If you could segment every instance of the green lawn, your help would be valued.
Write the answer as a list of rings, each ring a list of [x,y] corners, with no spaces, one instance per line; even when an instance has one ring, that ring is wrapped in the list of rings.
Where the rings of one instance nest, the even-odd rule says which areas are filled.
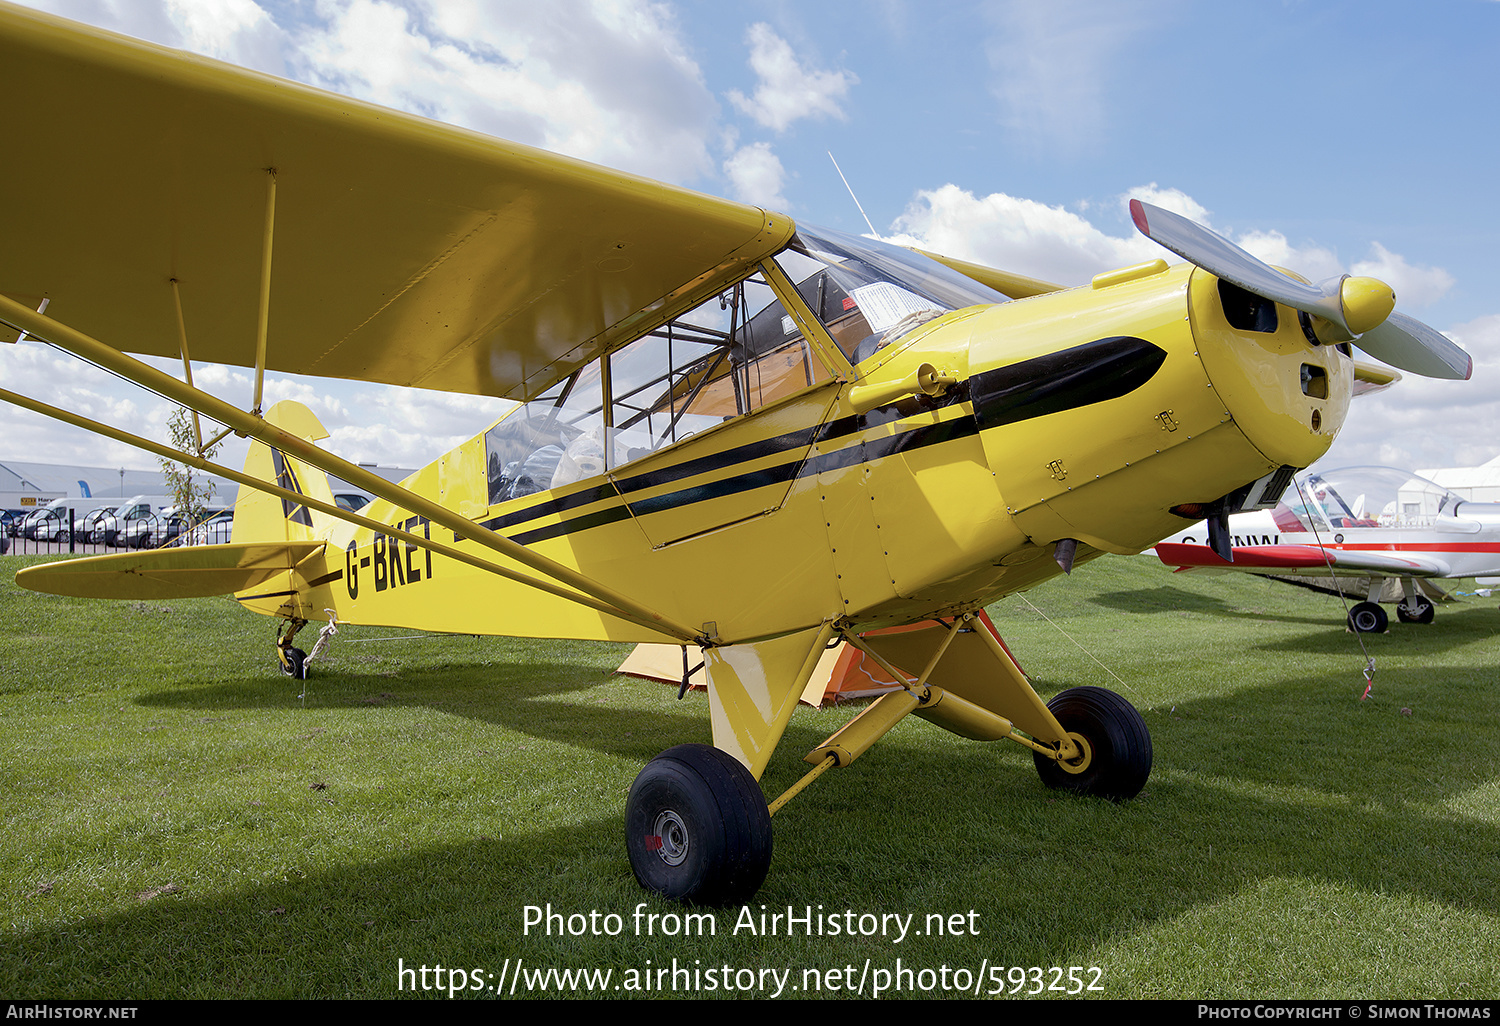
[[[447,637],[369,641],[406,632],[347,628],[303,689],[274,672],[274,624],[222,599],[143,603],[88,602],[19,592],[11,579],[24,558],[0,558],[0,777],[5,834],[0,850],[0,995],[8,997],[395,997],[423,984],[501,986],[521,997],[533,970],[609,970],[609,983],[571,991],[554,976],[533,993],[612,996],[771,994],[874,992],[922,996],[1096,984],[1105,998],[1500,998],[1500,615],[1492,598],[1442,604],[1431,627],[1400,625],[1364,641],[1377,665],[1373,693],[1362,702],[1364,659],[1336,599],[1247,577],[1173,575],[1151,557],[1105,558],[989,611],[1043,695],[1081,683],[1123,691],[1152,729],[1156,769],[1140,798],[1119,806],[1045,791],[1019,745],[971,743],[911,718],[850,769],[828,773],[777,816],[775,862],[748,915],[810,911],[823,934],[748,931],[734,908],[696,918],[639,890],[623,853],[623,798],[642,764],[671,744],[710,739],[705,698],[610,674],[627,650],[618,645]],[[803,772],[801,756],[853,713],[799,709],[763,783],[773,797]],[[587,929],[581,937],[524,928],[526,906],[549,906]]]

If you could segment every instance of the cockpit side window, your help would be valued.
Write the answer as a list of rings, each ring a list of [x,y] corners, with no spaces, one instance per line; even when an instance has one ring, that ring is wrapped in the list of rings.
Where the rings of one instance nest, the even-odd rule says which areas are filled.
[[[723,422],[748,413],[832,377],[763,277],[759,273],[731,286],[694,309],[587,366],[507,416],[486,433],[490,504],[566,485],[609,471]]]

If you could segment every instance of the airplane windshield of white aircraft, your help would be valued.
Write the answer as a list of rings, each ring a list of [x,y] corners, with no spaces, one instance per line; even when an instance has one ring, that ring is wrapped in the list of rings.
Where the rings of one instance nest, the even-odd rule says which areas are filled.
[[[490,504],[577,482],[615,468],[723,422],[751,412],[833,376],[760,273],[727,288],[703,304],[557,383],[540,397],[516,409],[486,433]],[[775,259],[852,364],[870,358],[922,324],[955,309],[1006,302],[1005,296],[924,256],[899,247],[831,230],[799,228],[798,237]]]
[[[1392,529],[1430,527],[1439,514],[1451,514],[1462,498],[1428,480],[1395,468],[1363,466],[1307,475],[1286,492],[1274,513],[1279,528],[1285,532],[1337,532],[1347,529]]]

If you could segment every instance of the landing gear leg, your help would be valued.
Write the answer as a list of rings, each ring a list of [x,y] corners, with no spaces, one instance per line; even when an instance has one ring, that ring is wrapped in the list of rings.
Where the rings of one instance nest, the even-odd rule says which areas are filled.
[[[298,680],[306,679],[306,652],[291,645],[292,640],[307,622],[301,619],[288,620],[284,629],[279,633],[276,644],[279,669],[285,675]]]
[[[1435,613],[1435,605],[1420,593],[1414,580],[1410,578],[1403,579],[1404,597],[1397,607],[1398,620],[1403,623],[1429,624],[1433,621]]]

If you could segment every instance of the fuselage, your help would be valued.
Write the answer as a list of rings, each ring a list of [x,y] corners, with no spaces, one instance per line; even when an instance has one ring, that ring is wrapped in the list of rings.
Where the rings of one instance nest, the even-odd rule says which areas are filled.
[[[917,313],[881,335],[875,302],[919,302],[851,287],[837,303],[835,285],[763,269],[770,311],[728,320],[728,363],[708,347],[653,377],[639,369],[664,348],[663,334],[532,402],[409,478],[405,486],[724,642],[753,640],[840,618],[873,628],[978,606],[1061,573],[1056,544],[1072,539],[1079,562],[1106,552],[1139,552],[1186,522],[1173,508],[1213,501],[1284,466],[1304,467],[1328,448],[1346,412],[1353,367],[1346,352],[1309,343],[1291,311],[1271,306],[1248,317],[1206,272],[1156,262],[1102,276],[1089,286],[1024,299]],[[650,632],[360,528],[313,518],[306,530],[329,541],[323,564],[298,569],[297,599],[305,619],[334,607],[342,620],[462,632],[658,641]],[[364,513],[420,535],[437,528],[377,500]],[[287,615],[284,600],[241,595],[254,609]],[[575,415],[576,396],[603,388],[604,399]]]

